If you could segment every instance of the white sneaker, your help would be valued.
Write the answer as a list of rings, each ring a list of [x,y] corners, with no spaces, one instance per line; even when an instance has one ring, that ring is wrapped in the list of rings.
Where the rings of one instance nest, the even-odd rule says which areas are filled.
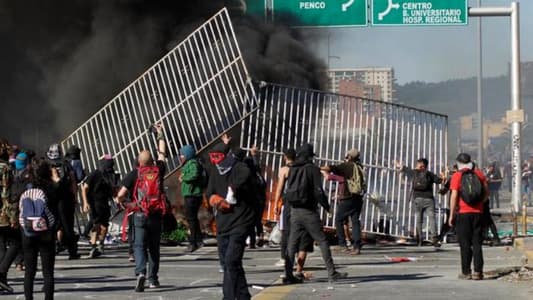
[[[281,267],[285,266],[285,259],[280,259],[279,261],[275,263],[276,268],[277,267]]]

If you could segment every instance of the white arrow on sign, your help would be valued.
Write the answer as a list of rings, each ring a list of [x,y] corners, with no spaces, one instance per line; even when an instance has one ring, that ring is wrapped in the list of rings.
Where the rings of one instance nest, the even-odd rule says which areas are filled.
[[[388,6],[386,10],[378,14],[378,18],[379,20],[383,20],[384,17],[389,14],[392,9],[399,9],[400,7],[401,6],[397,3],[393,3],[393,0],[389,0],[388,2]]]
[[[351,6],[352,6],[355,1],[356,0],[350,0],[347,2],[342,4],[342,10],[343,12],[347,11],[347,9]]]

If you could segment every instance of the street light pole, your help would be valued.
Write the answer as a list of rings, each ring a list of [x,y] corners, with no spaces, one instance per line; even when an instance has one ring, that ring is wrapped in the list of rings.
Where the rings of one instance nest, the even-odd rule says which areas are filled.
[[[512,206],[515,213],[520,212],[521,194],[521,127],[524,120],[524,113],[521,107],[520,84],[520,44],[519,21],[519,3],[513,1],[510,7],[495,7],[469,8],[469,16],[482,17],[497,17],[506,16],[511,18],[511,68],[510,72],[511,92],[511,107],[507,114],[507,120],[511,125],[511,140],[512,162]]]
[[[513,176],[513,184],[514,188],[512,192],[512,198],[515,211],[518,212],[520,208],[521,196],[521,122],[523,122],[523,112],[521,106],[520,83],[521,79],[520,68],[520,43],[519,20],[519,3],[513,1],[511,4],[512,11],[511,16],[511,40],[512,44],[511,49],[511,111],[522,113],[522,120],[517,119],[512,121],[512,154]]]
[[[482,82],[483,74],[482,45],[482,18],[478,18],[478,63],[477,86],[477,107],[478,129],[478,157],[477,162],[480,168],[482,168],[484,163],[484,146],[483,131],[484,129],[482,109]],[[477,0],[477,6],[481,8],[481,0]]]

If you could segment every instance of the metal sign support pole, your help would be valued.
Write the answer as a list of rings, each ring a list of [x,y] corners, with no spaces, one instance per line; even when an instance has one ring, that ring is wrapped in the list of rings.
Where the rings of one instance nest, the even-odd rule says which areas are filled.
[[[519,3],[513,1],[510,7],[493,7],[469,8],[469,16],[478,17],[490,17],[509,16],[511,19],[511,69],[510,73],[511,87],[511,108],[507,115],[512,115],[513,119],[507,121],[511,123],[512,134],[511,138],[512,144],[512,172],[513,176],[512,185],[512,203],[514,212],[518,213],[520,209],[521,196],[521,124],[523,121],[523,112],[521,108],[520,89],[520,44],[519,21]]]

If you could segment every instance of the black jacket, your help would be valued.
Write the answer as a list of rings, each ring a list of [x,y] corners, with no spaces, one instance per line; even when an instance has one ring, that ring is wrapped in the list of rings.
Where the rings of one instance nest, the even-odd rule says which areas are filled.
[[[290,166],[289,177],[291,171],[296,168],[303,168],[309,185],[307,194],[309,198],[306,202],[305,206],[297,207],[299,206],[292,206],[298,208],[305,208],[313,210],[318,210],[318,203],[329,213],[330,207],[327,197],[323,189],[322,184],[323,180],[321,175],[320,168],[315,165],[308,159],[297,159],[291,167]]]
[[[237,204],[233,205],[231,211],[224,213],[218,211],[216,215],[217,231],[217,235],[224,235],[239,232],[247,232],[254,223],[253,197],[253,193],[251,181],[251,173],[249,167],[244,163],[239,161],[235,161],[229,172],[222,175],[216,167],[211,168],[206,194],[208,198],[215,194],[225,198],[229,187],[234,191]]]
[[[412,194],[413,199],[418,198],[426,198],[430,199],[434,198],[433,191],[433,184],[440,184],[442,183],[442,179],[434,173],[428,170],[426,171],[420,171],[415,169],[411,169],[407,167],[403,167],[402,170],[407,176],[409,179],[413,181],[415,176],[419,173],[422,172],[427,172],[427,173],[429,184],[427,189],[423,191],[413,189],[413,196]]]

